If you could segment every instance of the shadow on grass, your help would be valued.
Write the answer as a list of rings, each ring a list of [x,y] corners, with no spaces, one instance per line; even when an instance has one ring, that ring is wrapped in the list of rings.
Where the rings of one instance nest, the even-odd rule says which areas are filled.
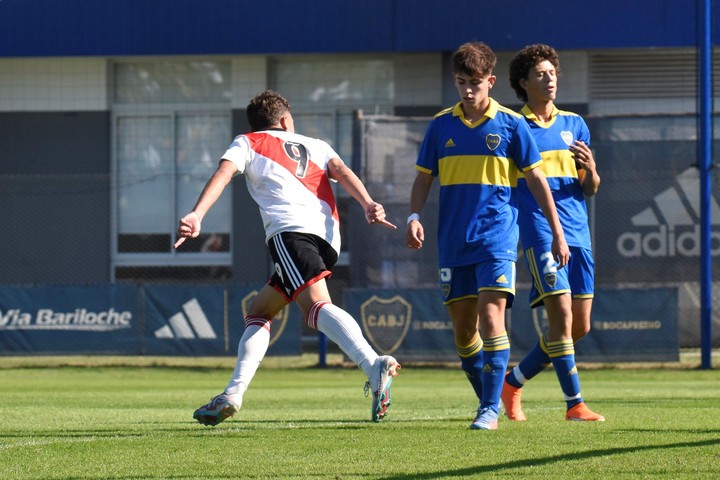
[[[11,445],[11,440],[22,441],[27,441],[31,439],[37,441],[82,439],[159,437],[157,436],[200,437],[211,435],[218,435],[228,438],[251,435],[262,431],[285,430],[366,430],[375,426],[372,422],[365,420],[308,420],[304,419],[295,421],[291,420],[256,420],[245,422],[226,422],[219,426],[203,426],[193,420],[180,422],[149,421],[133,422],[120,422],[128,427],[120,429],[88,429],[84,428],[68,429],[63,431],[51,430],[26,430],[9,433],[0,433],[0,442],[4,441]]]
[[[415,473],[407,475],[396,475],[383,477],[379,480],[408,480],[450,478],[493,473],[497,473],[506,470],[527,467],[535,467],[547,465],[562,461],[575,460],[581,460],[598,457],[654,450],[701,447],[705,446],[720,445],[720,438],[693,442],[682,442],[664,445],[652,445],[629,448],[614,448],[594,450],[569,454],[523,460],[515,460],[510,462],[442,471],[435,471],[423,473]]]

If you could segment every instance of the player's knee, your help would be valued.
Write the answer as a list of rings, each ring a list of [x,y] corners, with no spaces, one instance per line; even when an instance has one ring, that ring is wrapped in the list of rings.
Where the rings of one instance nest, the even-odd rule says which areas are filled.
[[[590,332],[591,328],[589,323],[581,325],[573,325],[572,334],[573,339],[574,343],[576,343]]]
[[[457,329],[454,333],[454,340],[456,345],[460,345],[465,346],[473,344],[477,340],[479,339],[477,330],[467,330]]]

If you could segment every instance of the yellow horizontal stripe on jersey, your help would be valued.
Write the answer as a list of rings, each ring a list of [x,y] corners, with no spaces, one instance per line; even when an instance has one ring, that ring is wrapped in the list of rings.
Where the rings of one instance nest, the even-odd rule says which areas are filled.
[[[485,156],[449,156],[439,159],[439,180],[441,186],[464,184],[477,184],[515,187],[517,183],[518,171],[511,160],[505,157]]]
[[[571,152],[568,150],[553,150],[551,151],[545,151],[541,153],[542,159],[543,160],[539,167],[546,177],[567,177],[578,178],[578,174],[574,159]],[[521,172],[520,176],[523,176]]]

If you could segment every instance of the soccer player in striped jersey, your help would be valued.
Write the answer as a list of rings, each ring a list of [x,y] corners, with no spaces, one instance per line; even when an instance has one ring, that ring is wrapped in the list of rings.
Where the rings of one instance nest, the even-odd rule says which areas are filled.
[[[571,254],[568,265],[560,269],[553,259],[551,250],[552,232],[532,194],[527,180],[521,177],[518,181],[520,238],[533,281],[530,297],[531,308],[545,306],[549,324],[548,330],[524,359],[508,373],[503,389],[502,398],[508,418],[518,421],[526,420],[521,403],[521,387],[552,362],[567,404],[566,420],[604,421],[604,417],[590,410],[582,399],[573,344],[589,332],[591,308],[594,294],[594,265],[585,197],[596,194],[600,183],[593,154],[590,148],[590,134],[585,122],[579,115],[558,109],[555,105],[560,61],[556,52],[551,46],[538,44],[526,47],[514,56],[510,64],[510,82],[518,97],[527,103],[521,111],[530,128],[543,158],[541,168],[548,180]]]
[[[496,78],[492,73],[497,61],[494,52],[484,43],[472,42],[461,45],[453,55],[453,79],[461,102],[438,113],[428,127],[416,164],[416,178],[412,187],[406,237],[408,248],[420,249],[426,236],[419,217],[436,177],[440,181],[438,234],[440,288],[452,322],[456,347],[464,371],[478,399],[479,405],[470,429],[497,430],[500,395],[509,359],[510,345],[505,326],[505,309],[511,306],[515,290],[515,263],[517,259],[518,232],[515,188],[519,172],[524,172],[528,185],[552,228],[552,257],[562,266],[568,261],[569,253],[547,183],[540,169],[541,158],[527,124],[522,117],[488,97]]]
[[[308,326],[320,331],[337,344],[349,358],[359,366],[368,378],[365,387],[366,394],[372,392],[371,420],[382,421],[390,404],[390,385],[400,366],[392,356],[379,356],[366,341],[358,324],[351,315],[332,303],[326,283],[340,252],[339,217],[330,181],[337,181],[363,208],[367,222],[395,229],[387,220],[383,206],[372,199],[361,181],[326,142],[295,133],[289,102],[276,92],[266,91],[253,98],[248,105],[247,114],[252,133],[237,136],[222,157],[215,172],[204,188],[192,212],[184,216],[179,222],[177,248],[188,238],[196,238],[200,233],[202,219],[236,173],[244,174],[250,195],[259,207],[275,272],[267,283],[253,299],[246,313],[244,332],[239,343],[236,367],[224,391],[196,410],[192,417],[202,424],[214,426],[237,413],[241,406],[243,396],[269,347],[271,320],[289,303],[294,302],[298,305]]]

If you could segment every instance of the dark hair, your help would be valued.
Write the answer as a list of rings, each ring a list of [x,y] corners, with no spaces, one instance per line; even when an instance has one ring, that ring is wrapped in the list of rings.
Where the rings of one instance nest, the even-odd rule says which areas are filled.
[[[554,48],[544,44],[535,44],[526,47],[519,51],[512,59],[509,66],[509,76],[510,84],[518,98],[526,102],[528,100],[527,93],[520,85],[520,79],[528,79],[529,71],[542,61],[549,61],[555,68],[557,76],[560,74],[560,67],[558,55]]]
[[[461,45],[454,53],[452,57],[453,65],[453,73],[460,73],[475,77],[484,77],[492,74],[492,72],[496,65],[497,59],[495,54],[489,46],[482,42],[473,41]]]
[[[278,124],[282,115],[291,110],[288,100],[275,91],[268,90],[259,94],[252,98],[247,107],[247,118],[252,131],[257,131],[267,129]]]

